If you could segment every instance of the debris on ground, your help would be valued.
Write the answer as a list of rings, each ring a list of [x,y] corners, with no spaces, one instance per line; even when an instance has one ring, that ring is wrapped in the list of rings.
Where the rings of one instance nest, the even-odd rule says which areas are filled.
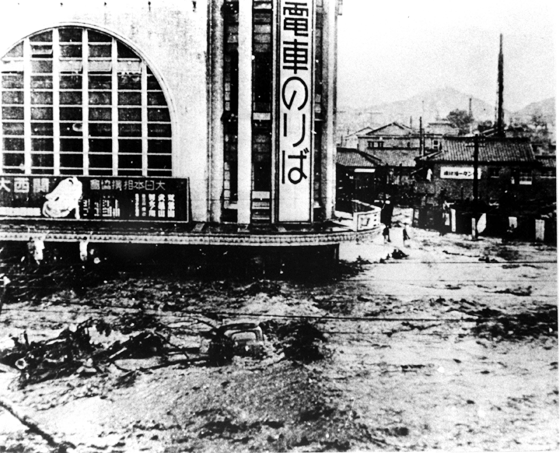
[[[162,323],[155,314],[144,311],[136,311],[125,313],[118,317],[112,324],[113,329],[117,330],[124,334],[129,334],[133,332],[148,329],[153,329],[161,333],[169,330],[167,326]]]
[[[402,259],[407,257],[409,256],[402,251],[402,250],[395,248],[392,253],[391,256],[393,259]]]
[[[526,287],[519,287],[511,289],[512,288],[507,288],[503,290],[496,290],[495,293],[508,294],[510,294],[518,296],[530,296],[532,293],[532,289],[531,285]]]
[[[477,324],[473,328],[473,333],[478,336],[491,339],[521,340],[528,337],[532,337],[536,338],[541,336],[550,337],[556,337],[558,332],[558,314],[557,307],[553,305],[547,305],[534,311],[515,314],[509,314],[503,313],[497,310],[487,309],[478,311],[474,310],[467,312],[472,315],[478,316]]]
[[[372,265],[393,251],[396,244],[359,243],[350,256],[342,251],[344,275],[326,276],[320,268],[311,282],[303,271],[298,281],[231,276],[234,271],[193,279],[194,271],[169,271],[151,261],[114,269],[99,285],[83,279],[78,286],[51,272],[63,262],[53,262],[48,243],[43,261],[26,263],[33,278],[45,275],[45,280],[24,279],[0,265],[25,297],[4,306],[1,321],[0,358],[42,346],[53,363],[39,359],[36,366],[54,378],[22,388],[3,384],[1,397],[24,409],[49,431],[77,445],[76,452],[97,451],[292,451],[451,450],[467,446],[478,449],[551,450],[556,446],[558,390],[557,381],[557,309],[548,305],[557,299],[555,248],[545,254],[529,245],[508,247],[507,257],[520,250],[518,261],[505,262],[498,241],[483,239],[456,246],[460,235],[448,235],[441,243],[437,232],[419,232],[409,259],[395,260],[389,255],[387,265]],[[239,340],[228,349],[226,333],[216,334],[227,322],[244,318],[258,319],[268,356],[263,360],[238,356],[248,351]],[[0,451],[48,452],[46,443],[0,408]],[[108,324],[98,332],[94,321],[88,329],[90,349],[73,345],[78,340],[58,337],[66,327],[74,334],[80,321],[92,316]],[[203,331],[225,341],[213,354],[200,348]],[[0,384],[13,381],[15,362],[26,356],[10,357],[14,368],[0,364]],[[39,287],[48,297],[25,293],[27,283],[59,285],[53,289]],[[64,347],[69,340],[74,348],[75,372],[68,371]],[[531,297],[517,297],[504,288],[521,293],[530,285]],[[486,264],[481,256],[501,261],[496,265]],[[22,349],[13,348],[10,335],[15,336]],[[242,332],[250,343],[259,336]],[[70,374],[58,380],[58,368]],[[97,267],[92,270],[106,268],[106,260]],[[367,259],[353,259],[359,253]]]
[[[234,356],[245,356],[260,360],[267,355],[264,337],[261,327],[256,322],[240,322],[228,323],[205,330],[188,332],[192,335],[198,335],[209,340],[208,350],[182,348],[175,345],[161,332],[168,332],[169,328],[158,320],[153,314],[139,312],[134,314],[128,313],[116,319],[111,325],[100,318],[91,318],[77,325],[74,329],[67,327],[55,338],[34,342],[29,340],[25,331],[18,337],[13,337],[14,347],[6,351],[0,351],[0,363],[16,368],[20,371],[20,384],[24,386],[33,383],[69,376],[75,373],[83,376],[105,372],[108,365],[123,359],[140,359],[159,357],[163,363],[176,364],[169,359],[176,354],[183,354],[185,363],[206,363],[216,366],[226,365],[232,361]],[[109,344],[93,341],[91,329],[108,338],[112,332],[129,335],[126,339],[113,341]],[[199,323],[212,326],[212,323],[200,319]]]
[[[102,320],[88,319],[77,326],[74,330],[66,328],[55,338],[37,342],[30,342],[25,331],[20,338],[11,337],[15,344],[12,350],[1,352],[0,362],[20,370],[20,382],[22,386],[59,377],[69,376],[85,365],[95,369],[97,364],[92,361],[103,349],[91,342],[90,328],[95,328],[99,333],[108,335],[112,329]]]
[[[331,357],[331,352],[326,345],[327,341],[327,337],[317,326],[312,324],[309,321],[305,320],[282,325],[275,331],[278,338],[283,352],[286,359],[306,363],[322,360]]]
[[[12,337],[15,345],[11,350],[0,351],[0,363],[16,368],[21,372],[19,382],[22,387],[29,384],[69,376],[75,373],[81,375],[91,375],[106,371],[106,367],[117,360],[128,358],[145,358],[157,356],[163,357],[177,352],[181,352],[181,348],[173,347],[169,340],[161,334],[151,330],[144,330],[132,334],[130,328],[123,329],[131,335],[124,341],[119,340],[113,341],[109,345],[92,341],[92,329],[102,336],[108,337],[114,331],[119,329],[122,318],[114,325],[110,325],[102,319],[91,318],[79,324],[74,329],[66,327],[57,337],[41,341],[29,341],[27,334],[23,332],[20,338]]]

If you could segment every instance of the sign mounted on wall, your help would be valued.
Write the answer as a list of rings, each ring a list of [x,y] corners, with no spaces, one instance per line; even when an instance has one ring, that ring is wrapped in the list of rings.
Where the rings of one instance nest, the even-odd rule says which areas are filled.
[[[314,49],[314,0],[299,0],[295,1],[281,0],[279,8],[278,54],[277,63],[279,78],[277,94],[278,116],[278,156],[279,170],[278,193],[278,221],[283,222],[308,222],[312,220],[313,195],[313,107],[314,103],[313,84]]]
[[[381,209],[377,208],[370,211],[364,212],[357,212],[353,214],[355,223],[355,231],[361,231],[370,230],[376,228],[380,226],[380,217]]]
[[[474,167],[441,167],[441,171],[440,176],[443,179],[473,179],[474,175]],[[479,167],[478,172],[478,179],[482,178],[481,177],[481,170]]]
[[[0,175],[0,216],[11,217],[35,217],[57,219],[72,219],[146,221],[163,221],[188,222],[188,180],[172,178],[126,177],[80,177]]]

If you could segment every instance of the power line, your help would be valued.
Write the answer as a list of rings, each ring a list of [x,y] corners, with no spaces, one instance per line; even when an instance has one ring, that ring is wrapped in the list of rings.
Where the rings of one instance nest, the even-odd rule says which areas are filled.
[[[177,311],[172,313],[155,310],[141,310],[146,314],[157,315],[161,317],[173,317],[180,318],[195,315],[211,319],[214,317],[221,316],[232,318],[246,318],[250,317],[278,319],[299,319],[325,321],[342,321],[389,322],[435,322],[439,323],[444,322],[456,323],[461,322],[476,322],[480,320],[489,321],[495,321],[500,319],[500,317],[480,317],[473,315],[466,314],[469,318],[428,318],[396,317],[344,316],[322,315],[297,315],[237,312],[223,311],[194,310],[184,311]],[[24,311],[41,313],[48,312],[58,313],[65,310],[57,310],[41,309],[33,310],[26,307],[11,308],[5,306],[3,311]],[[139,310],[135,307],[110,307],[113,309],[126,310]],[[99,313],[108,316],[119,316],[118,314],[112,313]],[[89,307],[88,310],[93,311],[97,310],[101,312],[103,308],[95,308]],[[60,322],[60,320],[53,320],[53,322]],[[72,304],[82,306],[81,304]]]

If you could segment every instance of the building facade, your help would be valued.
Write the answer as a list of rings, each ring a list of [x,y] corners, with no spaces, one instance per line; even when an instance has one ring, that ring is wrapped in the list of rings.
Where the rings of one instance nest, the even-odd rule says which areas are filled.
[[[192,223],[248,226],[309,225],[330,220],[334,212],[336,177],[335,173],[336,41],[340,0],[211,0],[207,2],[170,0],[146,1],[112,0],[79,1],[11,0],[3,2],[0,20],[1,101],[0,174],[4,176],[3,192],[14,191],[18,183],[45,197],[61,179],[76,177],[92,194],[106,184],[119,191],[126,184],[147,190],[175,179],[187,180],[188,189],[185,219]],[[159,217],[159,195],[139,193],[136,216]],[[121,209],[113,204],[98,215],[110,218],[118,216]],[[168,213],[178,200],[167,195],[161,212]]]
[[[444,200],[448,202],[457,202],[472,199],[476,196],[487,205],[512,204],[517,208],[526,205],[541,203],[545,204],[555,199],[555,158],[545,158],[541,160],[535,157],[531,143],[528,139],[485,138],[479,141],[475,195],[475,162],[474,157],[475,151],[474,138],[445,139],[442,143],[442,149],[418,160],[420,180],[417,184],[418,190],[426,195],[433,204],[439,204]]]
[[[378,182],[377,181],[377,175],[381,162],[373,157],[364,152],[357,151],[356,149],[339,147],[337,150],[337,164],[336,168],[337,182],[337,194],[336,207],[337,211],[348,212],[354,212],[353,202],[356,201],[369,204],[373,204],[376,199]]]
[[[369,150],[372,151],[378,151],[388,149],[402,149],[415,150],[419,152],[422,148],[426,150],[438,149],[444,134],[439,131],[433,132],[420,131],[405,125],[398,122],[393,122],[366,132],[362,134],[358,134],[358,150],[363,151]]]

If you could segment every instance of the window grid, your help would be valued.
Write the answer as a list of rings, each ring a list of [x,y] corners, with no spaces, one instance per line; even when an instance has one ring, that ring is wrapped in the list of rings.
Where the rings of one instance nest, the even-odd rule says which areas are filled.
[[[156,78],[141,58],[125,45],[106,34],[81,27],[61,27],[26,38],[2,58],[0,93],[1,102],[0,117],[0,141],[2,153],[0,172],[15,173],[64,175],[69,174],[127,176],[172,176],[171,122],[165,96]]]
[[[52,53],[53,57],[52,79],[51,83],[53,95],[53,121],[52,125],[53,129],[53,150],[54,158],[53,167],[54,174],[60,174],[60,166],[61,162],[60,155],[60,127],[56,127],[56,125],[60,124],[60,91],[53,88],[59,86],[60,60],[59,33],[53,33]]]
[[[90,175],[89,164],[89,121],[87,120],[89,117],[88,90],[87,84],[83,83],[83,77],[75,77],[76,82],[79,82],[79,87],[75,87],[81,89],[82,101],[81,123],[82,129],[82,166],[84,175]],[[82,47],[82,69],[84,74],[89,74],[88,51],[88,35],[87,30],[83,29],[81,39]],[[73,124],[72,129],[75,127]],[[73,60],[69,60],[70,63]]]
[[[270,192],[272,184],[272,170],[271,166],[272,152],[272,124],[271,119],[273,91],[272,81],[273,77],[272,27],[273,17],[272,2],[268,0],[255,1],[253,3],[253,68],[253,92],[252,107],[254,120],[258,114],[259,120],[253,121],[252,132],[252,190],[256,192]],[[259,211],[258,216],[263,213]]]
[[[224,151],[223,200],[226,207],[237,202],[237,124],[238,102],[238,32],[239,26],[238,3],[230,0],[226,0],[224,4],[224,68],[223,72],[224,82],[224,109],[225,113],[224,132]]]

